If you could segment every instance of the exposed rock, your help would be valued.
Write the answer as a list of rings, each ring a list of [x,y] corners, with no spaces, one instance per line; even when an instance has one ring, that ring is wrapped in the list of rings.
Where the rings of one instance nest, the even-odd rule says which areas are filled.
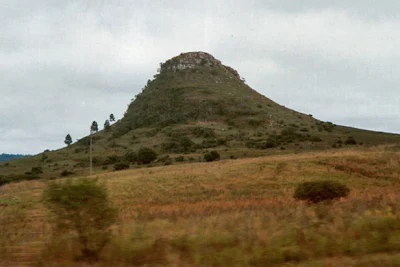
[[[181,53],[180,55],[173,58],[165,62],[160,64],[160,73],[163,73],[165,71],[171,71],[175,72],[181,70],[189,69],[193,69],[199,67],[208,67],[219,66],[225,68],[225,70],[234,76],[240,79],[240,76],[237,71],[227,66],[222,65],[220,61],[216,59],[211,55],[205,52],[188,52],[186,53]]]
[[[240,75],[239,74],[236,70],[228,66],[224,66],[227,71],[234,75],[236,77],[240,79]]]

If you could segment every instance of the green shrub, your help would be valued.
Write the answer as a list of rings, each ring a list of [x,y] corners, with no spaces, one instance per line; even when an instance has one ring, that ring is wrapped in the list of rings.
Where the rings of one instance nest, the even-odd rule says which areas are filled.
[[[357,143],[355,139],[351,136],[350,136],[343,142],[347,145],[356,145]]]
[[[32,166],[31,171],[27,172],[26,171],[24,175],[17,175],[20,177],[16,180],[29,180],[40,179],[39,173],[40,174],[44,173],[43,172],[42,167],[33,167]]]
[[[47,160],[48,159],[48,155],[44,153],[43,153],[41,158],[41,162],[43,162]]]
[[[15,180],[29,180],[40,179],[40,178],[39,174],[31,172],[25,172],[25,174],[21,175],[17,175],[18,178]]]
[[[38,174],[42,174],[43,172],[43,171],[42,167],[32,167],[31,169],[31,173]]]
[[[175,161],[178,162],[183,162],[184,160],[184,156],[179,156],[175,158]]]
[[[118,138],[124,135],[133,129],[129,121],[125,120],[122,120],[119,124],[117,128],[115,128],[112,137],[114,138]]]
[[[194,152],[195,150],[195,145],[196,145],[191,139],[186,136],[182,136],[180,137],[175,137],[170,139],[170,141],[162,144],[162,150],[166,152],[177,153],[183,153]]]
[[[86,148],[79,147],[74,149],[74,153],[79,153],[84,151],[85,149]]]
[[[0,176],[0,186],[13,182],[16,182],[25,180],[29,180],[40,179],[40,177],[37,173],[27,172],[23,174],[15,174],[7,176],[1,175]]]
[[[0,186],[1,186],[5,184],[11,183],[12,182],[16,180],[12,178],[14,177],[12,177],[6,176],[0,175]]]
[[[62,170],[64,171],[61,171],[60,175],[64,177],[67,176],[72,175],[75,173],[72,171],[66,170]]]
[[[256,127],[257,127],[263,124],[264,123],[263,120],[251,119],[250,118],[247,122],[249,126]]]
[[[220,158],[220,154],[216,151],[211,151],[204,154],[204,160],[207,162],[209,162],[217,160],[221,159]]]
[[[127,151],[124,156],[125,157],[123,157],[125,161],[130,162],[136,162],[137,160],[137,154],[133,151]]]
[[[247,143],[246,141],[246,146],[249,148],[265,149],[277,147],[281,144],[280,140],[278,140],[280,136],[279,136],[272,135],[268,137],[267,140],[259,139],[248,139]]]
[[[141,147],[143,148],[140,148],[137,154],[138,162],[142,163],[143,164],[147,164],[153,161],[157,158],[157,156],[156,152],[151,149],[146,147]]]
[[[273,148],[278,146],[279,145],[281,144],[275,139],[277,138],[272,137],[268,137],[267,140],[262,147],[263,148]]]
[[[77,144],[81,146],[89,146],[90,144],[90,140],[89,136],[87,136],[77,141]]]
[[[121,157],[117,155],[111,155],[107,157],[108,158],[103,161],[103,165],[114,164],[121,161]]]
[[[217,140],[213,138],[205,138],[207,139],[203,139],[201,146],[203,148],[213,148],[218,146]]]
[[[316,203],[327,200],[331,200],[336,199],[341,197],[345,197],[349,194],[350,190],[347,186],[335,181],[323,180],[315,181],[305,182],[298,184],[294,194],[294,198],[301,200],[305,200],[309,202]]]
[[[93,156],[92,158],[92,162],[94,166],[100,166],[104,164],[104,160],[103,157],[99,156]]]
[[[73,237],[77,243],[77,247],[81,253],[78,255],[84,259],[97,260],[101,251],[110,240],[111,234],[110,227],[115,221],[117,213],[115,209],[110,206],[107,191],[105,186],[97,183],[97,180],[85,178],[73,180],[69,179],[65,182],[50,182],[45,189],[43,197],[47,206],[55,216],[55,230],[57,234],[54,236],[58,239],[65,233],[69,238]]]
[[[207,128],[198,126],[191,128],[191,130],[192,134],[197,137],[210,138],[214,138],[216,135],[214,130],[210,128]]]
[[[313,142],[320,142],[323,140],[318,136],[311,136],[309,140]]]
[[[128,169],[130,167],[129,163],[123,162],[118,162],[120,163],[116,163],[114,166],[114,170],[118,171],[119,170]]]

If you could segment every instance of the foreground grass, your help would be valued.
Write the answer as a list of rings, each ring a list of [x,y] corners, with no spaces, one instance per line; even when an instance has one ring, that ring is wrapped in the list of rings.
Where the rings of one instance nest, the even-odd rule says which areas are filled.
[[[119,209],[119,221],[113,228],[114,238],[102,253],[102,261],[95,266],[158,266],[267,266],[286,263],[290,266],[315,266],[362,265],[377,266],[378,262],[385,262],[387,266],[400,265],[400,196],[398,182],[400,175],[400,153],[382,148],[367,151],[349,150],[256,158],[149,168],[101,174],[97,177],[108,186],[113,204]],[[0,264],[10,265],[79,266],[84,264],[74,261],[77,251],[70,235],[58,235],[51,231],[51,217],[44,208],[41,196],[45,181],[31,181],[6,185],[0,188]],[[321,178],[341,181],[351,188],[349,197],[328,205],[309,205],[293,200],[292,195],[297,183]]]

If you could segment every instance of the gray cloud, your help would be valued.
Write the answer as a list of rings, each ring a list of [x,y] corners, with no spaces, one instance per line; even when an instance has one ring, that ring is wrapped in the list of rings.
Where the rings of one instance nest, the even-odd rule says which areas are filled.
[[[107,1],[29,1],[0,1],[0,91],[2,98],[0,109],[0,153],[38,153],[46,149],[55,149],[62,146],[65,135],[69,132],[75,140],[87,134],[88,125],[95,119],[101,125],[112,111],[120,119],[130,101],[155,73],[159,63],[183,52],[192,51],[205,51],[211,53],[225,64],[237,69],[250,86],[278,103],[335,123],[382,131],[400,132],[400,124],[396,118],[400,112],[398,91],[400,71],[399,55],[400,39],[397,1],[325,1],[315,0],[293,1],[132,1],[124,0],[114,3]]]

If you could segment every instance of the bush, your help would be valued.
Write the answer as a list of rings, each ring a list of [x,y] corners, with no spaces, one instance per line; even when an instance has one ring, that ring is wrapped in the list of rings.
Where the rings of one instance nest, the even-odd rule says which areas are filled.
[[[165,155],[158,158],[159,163],[160,162],[164,162],[164,165],[168,165],[172,164],[172,159],[168,156],[170,155]]]
[[[111,155],[109,156],[104,160],[102,164],[105,165],[114,164],[121,161],[121,157],[117,155]]]
[[[203,148],[213,148],[218,146],[217,141],[216,139],[212,138],[206,138],[208,139],[203,139],[201,146]]]
[[[184,156],[179,156],[175,158],[175,161],[178,162],[183,162],[184,160]]]
[[[75,173],[72,171],[66,170],[62,170],[64,171],[61,171],[60,175],[64,177],[67,176],[72,175]]]
[[[198,127],[193,127],[191,130],[192,134],[196,137],[211,138],[217,137],[216,136],[214,129],[208,128],[197,126]]]
[[[347,145],[356,145],[357,143],[355,139],[353,137],[350,136],[343,142]]]
[[[195,150],[195,143],[186,136],[182,136],[180,137],[176,137],[171,139],[171,141],[162,144],[162,147],[163,151],[167,152],[176,153],[181,153],[194,152]]]
[[[129,163],[123,162],[118,162],[120,163],[116,163],[114,166],[114,170],[118,171],[119,170],[128,169],[130,167]]]
[[[43,197],[47,206],[55,216],[55,223],[56,239],[60,238],[60,234],[66,234],[70,238],[76,236],[75,239],[82,258],[93,260],[98,260],[99,254],[104,247],[110,240],[111,234],[110,227],[115,221],[117,213],[110,205],[106,188],[104,185],[99,184],[93,179],[85,178],[73,181],[69,179],[65,182],[61,183],[52,182],[48,184],[44,191]]]
[[[104,164],[104,160],[103,157],[99,156],[93,156],[92,158],[92,162],[94,166],[99,166]]]
[[[143,148],[140,148],[137,154],[137,156],[138,162],[139,162],[143,164],[147,164],[153,161],[157,158],[157,156],[156,152],[151,149],[146,147],[141,147]]]
[[[315,142],[320,142],[323,140],[318,136],[311,136],[310,139],[310,141]]]
[[[207,162],[216,161],[214,160],[219,160],[220,158],[220,154],[216,151],[212,151],[210,152],[206,152],[208,153],[204,154],[204,160]]]
[[[77,147],[79,148],[75,148],[74,153],[79,153],[84,151],[85,149],[81,147]]]
[[[42,174],[43,172],[43,171],[42,167],[32,167],[31,169],[31,173],[36,174]]]
[[[40,177],[38,174],[30,172],[27,172],[23,174],[15,174],[7,176],[0,175],[0,186],[13,182],[17,182],[25,180],[29,180],[40,179]]]
[[[4,185],[5,184],[11,183],[12,182],[16,180],[12,178],[14,177],[9,177],[0,175],[0,186]]]
[[[317,181],[305,182],[298,184],[294,194],[294,198],[301,200],[305,200],[309,202],[316,203],[323,201],[336,199],[341,197],[345,197],[349,194],[350,190],[347,186],[335,181],[323,180]]]
[[[15,176],[17,180],[31,180],[40,179],[40,178],[39,174],[31,172],[25,172],[25,174],[21,175],[19,175]]]
[[[123,157],[125,161],[130,162],[136,162],[137,160],[137,154],[133,151],[129,151],[125,153],[124,157]]]

